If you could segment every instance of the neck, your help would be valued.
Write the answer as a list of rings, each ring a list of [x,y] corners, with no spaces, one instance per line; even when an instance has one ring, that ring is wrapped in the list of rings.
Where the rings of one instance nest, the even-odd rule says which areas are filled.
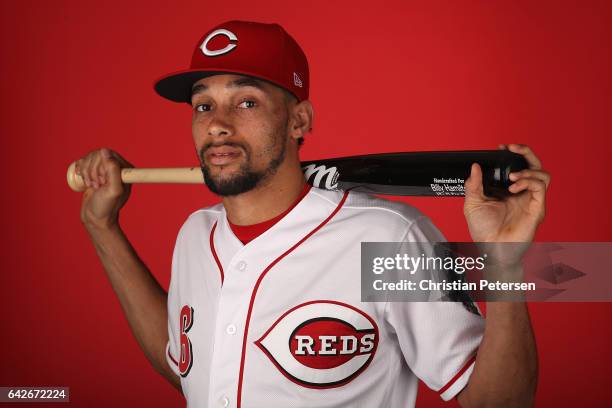
[[[304,187],[305,181],[304,176],[298,161],[292,162],[286,161],[278,168],[276,173],[252,190],[238,195],[223,198],[223,203],[229,221],[236,225],[251,225],[266,221],[279,215],[289,208],[296,200]]]

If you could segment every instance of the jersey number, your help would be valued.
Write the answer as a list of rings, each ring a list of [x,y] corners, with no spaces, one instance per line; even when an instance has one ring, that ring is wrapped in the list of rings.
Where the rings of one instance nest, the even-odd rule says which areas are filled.
[[[180,347],[179,370],[181,376],[186,377],[191,369],[193,361],[192,344],[187,335],[193,324],[194,309],[188,305],[186,305],[181,309],[180,318]]]

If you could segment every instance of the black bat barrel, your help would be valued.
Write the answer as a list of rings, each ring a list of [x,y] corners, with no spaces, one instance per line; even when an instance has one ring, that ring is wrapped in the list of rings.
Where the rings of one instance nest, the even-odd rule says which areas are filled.
[[[349,189],[375,194],[403,196],[464,196],[464,182],[469,176],[472,163],[479,163],[483,172],[483,185],[485,194],[491,197],[502,198],[509,195],[508,188],[512,183],[508,177],[511,172],[519,171],[529,167],[523,156],[506,150],[491,150],[489,151],[448,151],[389,153],[335,158],[302,162],[302,167],[308,182],[316,187],[333,190],[338,189],[344,190]]]

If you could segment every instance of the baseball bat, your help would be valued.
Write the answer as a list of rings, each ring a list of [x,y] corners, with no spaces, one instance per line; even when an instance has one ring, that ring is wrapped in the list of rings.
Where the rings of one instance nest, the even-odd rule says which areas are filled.
[[[306,181],[315,187],[333,190],[344,190],[349,189],[374,194],[405,196],[464,196],[464,182],[469,176],[471,164],[475,162],[480,165],[483,173],[483,186],[485,195],[501,198],[509,194],[508,187],[513,183],[509,178],[509,173],[526,169],[529,165],[522,156],[507,150],[483,150],[479,151],[444,151],[385,153],[334,158],[301,162]],[[200,167],[187,168],[122,168],[121,176],[124,183],[187,183],[202,184],[204,180]],[[81,177],[74,173],[75,162],[68,167],[67,179],[69,186],[75,191],[83,191],[86,187]]]

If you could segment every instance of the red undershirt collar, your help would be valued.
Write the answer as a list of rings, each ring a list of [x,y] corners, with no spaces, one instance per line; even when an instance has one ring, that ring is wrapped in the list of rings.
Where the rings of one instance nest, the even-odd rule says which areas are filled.
[[[235,236],[245,245],[269,229],[279,221],[295,207],[304,197],[309,191],[312,185],[305,183],[303,190],[292,205],[285,211],[272,219],[256,224],[243,226],[232,224],[228,218],[228,222]]]

